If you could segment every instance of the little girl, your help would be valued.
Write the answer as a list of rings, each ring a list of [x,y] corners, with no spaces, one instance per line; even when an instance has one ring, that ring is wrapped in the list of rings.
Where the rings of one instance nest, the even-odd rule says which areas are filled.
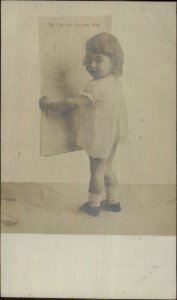
[[[79,128],[77,140],[77,145],[82,147],[89,155],[91,176],[89,186],[89,200],[81,206],[80,210],[92,216],[99,216],[101,209],[112,212],[119,212],[121,209],[118,199],[118,184],[117,177],[112,168],[113,160],[118,143],[126,141],[128,133],[127,118],[126,109],[124,103],[121,86],[117,78],[123,74],[123,62],[124,58],[123,51],[117,39],[112,35],[108,33],[101,33],[89,39],[86,43],[86,51],[84,64],[87,70],[93,78],[89,81],[84,90],[79,96],[55,103],[49,101],[44,95],[39,101],[40,108],[43,110],[65,112],[72,109],[79,109]],[[106,200],[101,201],[104,188],[106,192]]]

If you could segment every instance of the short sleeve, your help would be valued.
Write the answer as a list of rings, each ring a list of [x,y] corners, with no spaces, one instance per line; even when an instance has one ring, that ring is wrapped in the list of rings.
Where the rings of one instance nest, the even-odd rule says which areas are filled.
[[[87,97],[94,103],[97,101],[101,100],[104,95],[104,90],[103,86],[99,84],[99,82],[92,80],[94,81],[89,81],[87,85],[86,85],[84,89],[80,94]]]

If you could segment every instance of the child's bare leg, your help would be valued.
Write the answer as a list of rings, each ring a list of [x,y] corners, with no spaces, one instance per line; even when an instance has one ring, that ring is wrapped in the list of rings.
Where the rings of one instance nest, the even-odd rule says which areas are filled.
[[[113,164],[113,160],[115,155],[116,150],[116,146],[113,146],[112,150],[109,157],[107,161],[107,165],[104,178],[105,189],[108,202],[114,204],[118,202],[118,181],[116,173],[114,172],[112,164]]]
[[[104,177],[107,165],[107,159],[95,158],[90,157],[90,169],[91,175],[89,187],[89,205],[92,207],[96,207],[100,206],[100,203],[102,195],[104,188]]]
[[[100,212],[100,203],[102,199],[102,194],[104,187],[104,176],[107,164],[107,159],[94,158],[90,157],[90,169],[91,175],[89,187],[89,201],[83,204],[80,208],[81,211],[86,213],[92,216],[98,216]]]
[[[118,186],[118,181],[117,176],[112,166],[114,157],[115,155],[116,150],[116,146],[113,146],[113,147],[110,154],[108,159],[107,162],[106,169],[104,177],[104,182],[106,187],[114,187]]]

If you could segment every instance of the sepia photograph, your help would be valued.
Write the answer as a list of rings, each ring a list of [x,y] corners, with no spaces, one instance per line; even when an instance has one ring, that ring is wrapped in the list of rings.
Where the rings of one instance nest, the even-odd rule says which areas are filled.
[[[127,280],[127,287],[121,290],[116,283],[103,287],[104,278],[97,276],[97,283],[91,294],[73,287],[69,293],[64,286],[53,291],[50,278],[52,296],[47,290],[28,286],[20,292],[17,282],[10,291],[7,284],[12,276],[11,269],[16,263],[10,243],[17,246],[26,265],[27,259],[23,251],[30,241],[30,245],[44,244],[50,247],[53,243],[63,249],[62,256],[68,252],[68,239],[85,247],[90,240],[109,243],[111,251],[117,253],[118,249],[113,240],[128,245],[135,240],[149,245],[150,250],[140,250],[146,257],[141,266],[147,265],[155,259],[151,251],[156,251],[162,259],[161,263],[166,263],[165,253],[174,250],[173,244],[176,233],[176,166],[175,162],[176,150],[176,116],[175,112],[176,96],[176,75],[175,4],[171,2],[161,2],[85,1],[2,1],[2,125],[1,133],[2,143],[1,228],[3,247],[2,264],[3,296],[56,297],[91,298],[128,299],[158,299],[165,295],[165,299],[175,299],[174,252],[169,259],[167,276],[171,285],[164,290],[164,276],[153,277],[160,281],[150,293],[148,282],[145,288],[138,282],[130,287]],[[162,265],[158,263],[153,263],[148,275],[143,275],[144,280],[151,277]],[[131,266],[120,266],[115,257],[115,266],[134,272],[137,265],[133,267],[127,256]],[[164,244],[169,248],[160,254],[158,246]],[[121,246],[120,255],[129,250],[127,246]],[[103,252],[99,264],[106,264]],[[65,279],[73,282],[66,270]],[[138,258],[138,249],[131,254]],[[10,269],[5,271],[5,261]],[[78,244],[73,253],[81,248]],[[99,274],[100,270],[97,265],[95,269]],[[49,262],[47,268],[52,269]]]

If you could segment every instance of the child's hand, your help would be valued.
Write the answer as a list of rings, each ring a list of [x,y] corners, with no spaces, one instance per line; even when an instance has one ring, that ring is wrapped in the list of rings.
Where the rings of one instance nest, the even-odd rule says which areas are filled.
[[[50,103],[48,98],[46,96],[42,96],[39,100],[39,105],[40,109],[45,111],[48,110],[49,103]]]

